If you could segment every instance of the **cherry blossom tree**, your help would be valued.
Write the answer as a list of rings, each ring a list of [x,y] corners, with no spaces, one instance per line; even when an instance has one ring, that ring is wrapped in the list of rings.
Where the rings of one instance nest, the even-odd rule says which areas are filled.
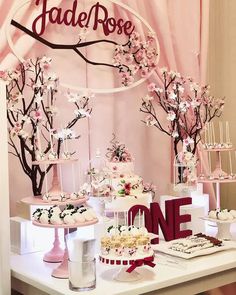
[[[153,126],[169,136],[173,138],[174,150],[176,157],[180,151],[182,151],[183,147],[194,155],[196,152],[197,146],[201,138],[201,134],[206,124],[216,117],[220,117],[224,106],[224,99],[219,99],[215,98],[209,94],[209,85],[201,86],[190,78],[184,78],[178,73],[173,71],[169,71],[165,68],[161,69],[162,77],[162,81],[160,85],[151,82],[148,86],[148,93],[142,100],[142,104],[140,111],[147,115],[143,121],[148,126]],[[164,111],[166,115],[166,120],[164,123],[160,118],[160,111]]]
[[[75,107],[72,119],[67,123],[65,127],[61,130],[55,128],[55,117],[60,114],[56,104],[56,98],[58,91],[58,86],[59,82],[58,78],[54,73],[50,72],[51,58],[44,57],[20,63],[16,70],[0,71],[0,78],[7,82],[7,115],[9,127],[9,145],[11,148],[10,153],[18,158],[24,172],[29,177],[32,184],[32,189],[35,196],[41,195],[42,188],[46,173],[50,171],[53,165],[49,165],[46,171],[42,170],[40,166],[34,164],[34,161],[44,160],[47,157],[54,156],[59,157],[61,152],[61,147],[64,140],[67,139],[77,138],[72,128],[77,124],[80,119],[90,116],[91,110],[89,107],[89,99],[92,94],[66,93],[69,102],[73,103]],[[51,155],[53,150],[55,150],[55,155]]]

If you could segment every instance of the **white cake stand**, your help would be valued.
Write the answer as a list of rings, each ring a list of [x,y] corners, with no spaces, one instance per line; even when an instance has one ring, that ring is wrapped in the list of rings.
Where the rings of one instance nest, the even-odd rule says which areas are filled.
[[[232,234],[231,234],[230,230],[231,224],[236,223],[236,219],[223,221],[218,219],[214,219],[206,217],[202,217],[203,220],[212,222],[216,223],[218,231],[216,237],[221,240],[233,240]]]
[[[141,255],[136,255],[132,257],[120,257],[112,255],[101,255],[100,254],[99,259],[101,263],[113,266],[119,266],[120,268],[118,272],[114,274],[113,279],[117,281],[124,282],[128,282],[137,281],[141,279],[143,277],[135,269],[131,272],[127,272],[128,269],[133,265],[137,263],[137,267],[140,266],[147,264],[148,263],[142,263],[142,262],[138,265],[140,261],[148,261],[152,263],[154,259],[154,253],[155,252],[151,251],[147,254]]]

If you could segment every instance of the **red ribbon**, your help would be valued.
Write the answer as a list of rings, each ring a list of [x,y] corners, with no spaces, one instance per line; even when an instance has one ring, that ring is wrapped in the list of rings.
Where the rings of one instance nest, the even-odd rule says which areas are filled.
[[[135,260],[131,265],[126,271],[126,272],[130,273],[138,267],[140,267],[144,265],[147,265],[153,268],[156,265],[152,262],[154,259],[154,257],[152,256],[150,257],[148,257],[143,259]]]

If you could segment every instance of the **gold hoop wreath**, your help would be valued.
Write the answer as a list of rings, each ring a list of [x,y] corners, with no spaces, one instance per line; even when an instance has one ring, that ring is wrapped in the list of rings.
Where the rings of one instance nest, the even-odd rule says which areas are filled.
[[[18,11],[27,4],[33,1],[31,0],[23,0],[19,5],[15,7],[15,8],[9,16],[7,22],[6,29],[6,33],[7,41],[13,53],[17,58],[20,62],[24,62],[25,60],[20,54],[17,50],[15,46],[11,37],[10,30],[11,23],[15,16]],[[155,62],[158,63],[160,58],[160,46],[155,32],[148,22],[140,15],[134,10],[133,9],[117,0],[105,0],[111,2],[121,7],[125,10],[129,11],[132,14],[145,25],[146,28],[153,34],[157,51],[158,53]],[[112,88],[104,88],[98,89],[100,88],[95,88],[93,89],[89,88],[93,93],[102,94],[107,94],[116,93],[128,90],[133,88],[141,84],[147,80],[153,73],[155,69],[154,67],[147,75],[146,77],[142,78],[127,86],[118,87]],[[75,86],[61,82],[60,85],[65,88],[77,91],[86,90],[88,88]]]

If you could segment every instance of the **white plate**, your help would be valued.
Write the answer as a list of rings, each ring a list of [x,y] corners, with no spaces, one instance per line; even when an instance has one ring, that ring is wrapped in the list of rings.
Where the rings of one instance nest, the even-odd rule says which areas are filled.
[[[153,248],[155,252],[161,252],[170,255],[186,259],[190,259],[196,257],[206,255],[208,255],[222,251],[232,249],[236,249],[236,242],[230,241],[223,241],[222,246],[216,246],[209,248],[200,250],[190,254],[185,253],[173,250],[169,248],[173,242],[174,242],[178,241],[176,240],[168,242],[167,242],[157,245],[153,245]]]

